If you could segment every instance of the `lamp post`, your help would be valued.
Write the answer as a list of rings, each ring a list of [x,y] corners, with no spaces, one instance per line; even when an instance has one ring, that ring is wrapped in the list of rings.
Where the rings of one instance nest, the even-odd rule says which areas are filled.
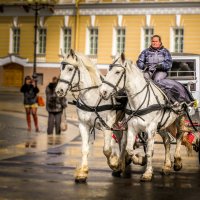
[[[28,4],[28,7],[34,11],[34,49],[33,66],[33,74],[32,76],[36,81],[37,77],[37,38],[38,22],[38,18],[39,10],[43,9],[47,6],[49,6],[54,4],[58,1],[56,0],[27,0]]]

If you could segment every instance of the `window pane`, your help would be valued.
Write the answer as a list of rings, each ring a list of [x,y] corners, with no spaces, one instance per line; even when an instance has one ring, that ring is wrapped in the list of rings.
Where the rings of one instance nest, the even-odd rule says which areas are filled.
[[[144,28],[144,42],[145,40],[144,44],[144,48],[148,48],[150,46],[151,42],[151,37],[152,37],[154,32],[153,28]]]
[[[125,32],[126,32],[124,28],[117,28],[116,31],[117,35],[116,38],[117,46],[116,44],[117,48],[117,53],[121,53],[125,51]]]
[[[88,31],[90,31],[89,34],[90,35],[89,38],[90,45],[89,46],[90,50],[89,48],[90,55],[97,55],[98,43],[98,29],[96,28],[92,28]]]
[[[46,52],[46,31],[47,33],[46,29],[40,28],[39,31],[39,53],[41,54],[45,54]]]
[[[184,30],[181,28],[175,28],[174,31],[174,51],[178,53],[179,53],[183,52],[184,44]]]
[[[14,53],[18,54],[19,52],[20,38],[20,29],[18,28],[13,28],[13,53]]]
[[[70,52],[69,51],[71,48],[71,29],[69,28],[64,28],[64,32],[63,30],[64,34],[63,35],[64,47],[63,45],[64,53]]]

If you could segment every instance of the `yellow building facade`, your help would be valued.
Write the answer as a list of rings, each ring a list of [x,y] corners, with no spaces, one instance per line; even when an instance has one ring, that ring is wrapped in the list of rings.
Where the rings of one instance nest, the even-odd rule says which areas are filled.
[[[61,0],[53,2],[54,4],[46,4],[39,9],[37,23],[38,27],[37,34],[37,41],[36,68],[39,79],[39,85],[42,91],[54,75],[59,75],[59,67],[62,59],[63,45],[67,45],[67,49],[71,48],[76,50],[89,56],[100,70],[105,73],[114,56],[120,51],[124,51],[127,57],[135,62],[139,54],[147,45],[148,39],[153,34],[159,34],[162,38],[163,45],[172,53],[200,55],[200,1],[172,0],[87,0]],[[0,0],[0,86],[5,87],[21,87],[24,77],[33,73],[34,55],[34,41],[35,9],[35,4],[28,4],[33,2],[24,0],[14,1],[6,1]],[[197,64],[195,69],[199,74],[199,64]],[[45,29],[45,32],[39,32],[39,29]],[[176,48],[176,37],[179,42]],[[180,35],[176,36],[176,29]],[[66,43],[63,39],[65,33]],[[43,44],[38,40],[43,39]],[[46,52],[37,52],[41,50]],[[14,47],[17,52],[13,51]],[[94,32],[94,35],[89,35]],[[200,85],[195,86],[200,88]]]

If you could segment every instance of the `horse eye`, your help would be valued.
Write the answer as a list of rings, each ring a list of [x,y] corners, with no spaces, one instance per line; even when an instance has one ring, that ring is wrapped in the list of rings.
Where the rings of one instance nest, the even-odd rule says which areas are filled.
[[[68,68],[68,71],[73,71],[73,68]]]
[[[120,74],[120,71],[116,71],[115,74]]]
[[[62,70],[64,70],[66,66],[66,64],[62,64],[61,67],[62,65]]]

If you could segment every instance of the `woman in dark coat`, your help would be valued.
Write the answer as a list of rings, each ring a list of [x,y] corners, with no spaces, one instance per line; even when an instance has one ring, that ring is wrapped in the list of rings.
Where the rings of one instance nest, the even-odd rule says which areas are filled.
[[[165,93],[168,97],[171,102],[174,106],[179,106],[181,102],[184,102],[188,104],[192,104],[194,101],[194,99],[185,86],[178,82],[167,78],[168,73],[167,72],[171,69],[172,65],[172,60],[170,52],[165,48],[164,48],[162,44],[161,37],[158,35],[154,35],[151,39],[151,46],[148,48],[142,51],[142,52],[139,56],[137,61],[137,65],[140,69],[144,70],[144,74],[145,78],[150,79],[152,79]]]
[[[56,136],[57,134],[58,136],[61,132],[61,127],[60,129],[62,113],[67,106],[67,101],[65,97],[58,97],[56,94],[55,90],[57,83],[58,79],[57,77],[53,77],[52,82],[48,84],[48,85],[46,88],[46,108],[48,112],[48,126],[47,131],[48,135],[52,135],[54,127],[55,127]]]
[[[37,101],[37,94],[39,91],[39,90],[35,82],[30,76],[26,76],[25,79],[24,83],[21,88],[20,90],[24,95],[24,107],[25,107],[27,123],[28,127],[28,131],[31,131],[31,114],[32,114],[35,126],[35,131],[38,132],[39,132],[38,122],[37,111],[37,106],[38,108]]]

